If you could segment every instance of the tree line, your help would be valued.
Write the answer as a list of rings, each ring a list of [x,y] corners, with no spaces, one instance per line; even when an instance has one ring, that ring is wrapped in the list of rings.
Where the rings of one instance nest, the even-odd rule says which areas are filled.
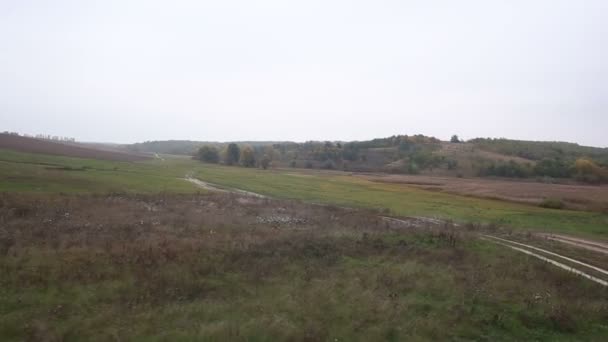
[[[270,165],[272,161],[273,153],[268,151],[260,157],[256,157],[256,152],[253,147],[246,145],[242,147],[235,143],[231,143],[221,150],[214,146],[208,145],[202,146],[198,151],[195,158],[207,163],[212,163],[216,164],[221,162],[224,164],[232,166],[239,165],[246,167],[261,167],[266,170]]]
[[[546,158],[538,162],[533,166],[527,163],[517,163],[513,161],[494,163],[484,166],[479,167],[478,172],[478,176],[492,176],[512,178],[544,177],[555,178],[571,178],[583,182],[595,184],[608,182],[608,169],[599,165],[591,159],[585,157],[576,159],[573,163],[560,158]]]

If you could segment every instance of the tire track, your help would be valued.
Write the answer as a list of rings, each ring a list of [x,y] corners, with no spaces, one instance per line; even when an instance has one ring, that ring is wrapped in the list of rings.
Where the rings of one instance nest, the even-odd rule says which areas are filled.
[[[608,275],[608,271],[598,267],[567,257],[550,251],[533,246],[513,241],[493,236],[489,235],[482,235],[482,237],[490,238],[508,243],[517,245],[531,249],[551,255],[568,261],[577,264],[594,270],[603,274]]]
[[[548,258],[532,252],[528,250],[510,245],[509,244],[497,241],[493,241],[494,243],[505,246],[514,250],[521,252],[539,259],[549,263],[559,268],[581,276],[597,283],[606,287],[608,287],[608,281],[604,280],[588,274],[575,268],[556,261],[552,259]],[[489,240],[489,238],[482,236],[481,238],[485,240]],[[491,238],[496,238],[494,237],[488,236]]]
[[[578,238],[562,235],[550,234],[546,234],[540,233],[535,235],[551,240],[578,247],[592,251],[604,254],[608,254],[608,244]]]
[[[527,248],[553,256],[586,267],[603,274],[608,275],[608,271],[598,267],[537,247],[485,234],[479,234],[479,238],[494,243],[498,244],[531,256],[548,263],[563,270],[579,275],[603,286],[608,287],[608,281],[601,279],[571,266],[559,262],[526,249]],[[202,181],[189,175],[184,179],[202,188],[212,191],[216,191],[228,193],[233,193],[260,198],[270,198],[256,193],[238,189],[220,187],[213,184]],[[392,217],[384,216],[378,216],[383,220],[400,223],[410,227],[419,222],[435,224],[437,225],[446,223],[447,222],[439,219],[422,217],[414,217],[409,221]],[[326,206],[327,205],[314,203],[316,205]],[[346,209],[351,209],[353,208],[340,207]],[[459,226],[455,223],[455,227]],[[521,247],[513,246],[516,245]]]

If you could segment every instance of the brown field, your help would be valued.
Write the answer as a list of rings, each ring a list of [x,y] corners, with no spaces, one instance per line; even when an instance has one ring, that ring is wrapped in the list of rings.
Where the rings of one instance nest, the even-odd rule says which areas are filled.
[[[467,178],[441,177],[413,175],[392,175],[376,174],[354,174],[355,176],[378,182],[406,184],[429,190],[483,198],[490,198],[508,201],[532,204],[540,204],[546,199],[554,199],[562,201],[566,208],[578,210],[603,211],[608,211],[608,185],[597,186],[573,184],[549,184],[530,181],[501,180],[493,179]]]
[[[0,148],[18,151],[20,152],[46,154],[63,156],[80,158],[84,158],[115,161],[140,161],[150,159],[148,156],[133,154],[90,148],[57,142],[4,134],[0,134]]]

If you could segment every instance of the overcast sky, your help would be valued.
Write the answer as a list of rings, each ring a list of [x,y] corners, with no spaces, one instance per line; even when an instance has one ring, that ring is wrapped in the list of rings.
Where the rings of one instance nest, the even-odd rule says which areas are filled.
[[[126,142],[169,139],[215,140],[358,140],[401,134],[424,134],[446,139],[454,133],[464,138],[486,136],[538,140],[562,140],[603,147],[608,146],[608,0],[445,0],[343,0],[280,0],[162,1],[140,0],[66,1],[0,0],[0,130],[70,136],[82,141]]]

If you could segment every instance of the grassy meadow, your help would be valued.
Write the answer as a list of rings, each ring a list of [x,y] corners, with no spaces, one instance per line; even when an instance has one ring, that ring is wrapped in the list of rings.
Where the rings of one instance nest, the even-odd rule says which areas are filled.
[[[608,333],[608,295],[602,287],[511,250],[472,237],[478,228],[456,229],[450,226],[405,228],[378,218],[378,212],[309,205],[296,201],[243,198],[227,194],[162,195],[123,194],[104,195],[0,194],[0,340],[5,341],[194,341],[279,341],[531,340],[544,341],[603,340]]]
[[[166,156],[164,160],[159,159],[145,162],[113,162],[22,153],[0,150],[0,192],[79,193],[161,193],[191,193],[205,191],[182,179],[188,174],[213,184],[255,192],[273,197],[355,207],[381,209],[398,216],[422,216],[449,219],[463,223],[471,222],[486,223],[532,230],[550,231],[608,238],[608,215],[602,213],[541,208],[537,206],[463,196],[425,190],[404,184],[374,182],[338,173],[317,172],[293,169],[266,170],[205,164],[186,158]]]
[[[348,206],[382,209],[388,209],[391,214],[399,216],[422,216],[449,219],[463,223],[470,222],[480,222],[525,229],[562,232],[608,238],[608,214],[578,211],[546,209],[535,206],[488,199],[470,197],[425,190],[402,184],[391,184],[367,181],[363,179],[344,175],[318,172],[297,173],[299,171],[283,170],[274,171],[206,165],[195,174],[198,178],[215,184],[242,189],[274,197]]]
[[[6,150],[0,150],[0,191],[10,192],[69,193],[104,193],[113,192],[146,193],[170,192],[175,193],[190,193],[198,191],[192,184],[183,180],[185,175],[192,167],[193,162],[185,158],[175,157],[169,161],[156,160],[141,162],[118,162],[75,158],[15,152]]]

